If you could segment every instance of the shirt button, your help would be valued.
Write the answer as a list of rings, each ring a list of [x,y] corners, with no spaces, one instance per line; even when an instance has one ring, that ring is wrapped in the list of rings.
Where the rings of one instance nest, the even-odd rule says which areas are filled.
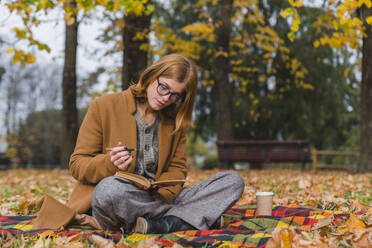
[[[146,134],[150,133],[150,128],[146,128],[145,131]]]
[[[145,146],[145,150],[148,151],[150,147],[149,146],[147,143]]]

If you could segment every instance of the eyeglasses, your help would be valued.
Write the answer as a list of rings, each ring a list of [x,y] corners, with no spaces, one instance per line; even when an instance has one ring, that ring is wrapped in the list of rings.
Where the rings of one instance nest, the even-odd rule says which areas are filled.
[[[169,98],[172,103],[178,104],[182,102],[184,97],[177,93],[172,93],[168,87],[166,85],[159,82],[159,78],[157,78],[157,84],[158,82],[157,91],[161,96],[165,96],[170,94],[170,96]]]

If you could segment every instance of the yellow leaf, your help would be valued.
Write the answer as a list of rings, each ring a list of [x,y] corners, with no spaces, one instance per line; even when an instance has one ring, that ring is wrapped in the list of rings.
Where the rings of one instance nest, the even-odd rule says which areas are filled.
[[[321,43],[317,40],[313,42],[315,43],[313,44],[315,48],[318,48],[320,44]]]
[[[337,232],[342,233],[346,231],[347,231],[347,227],[338,227],[337,230]]]
[[[75,18],[68,18],[70,19],[66,20],[66,24],[69,26],[73,24],[74,24],[75,20]]]
[[[264,75],[260,75],[258,79],[261,83],[262,82],[266,81],[266,76]]]
[[[45,193],[43,191],[43,190],[38,187],[34,187],[36,188],[32,188],[31,192],[37,192],[41,194]]]
[[[28,210],[29,201],[28,203],[28,201],[24,201],[24,202],[20,204],[19,209],[22,213],[27,214]]]
[[[26,53],[26,62],[29,63],[34,63],[35,61],[35,56],[33,56],[33,55],[28,53],[27,55]]]
[[[369,17],[368,18],[367,16],[366,21],[368,24],[372,24],[372,16]]]
[[[333,20],[333,23],[332,21],[334,29],[337,30],[338,30],[339,27],[337,21],[335,20]]]
[[[354,232],[354,228],[359,229],[366,229],[366,226],[363,221],[358,218],[357,216],[352,213],[350,213],[350,216],[346,223],[349,232]]]
[[[371,0],[359,0],[358,3],[358,7],[361,7],[364,3],[369,9],[372,5]]]
[[[291,233],[291,231],[287,229],[283,229],[281,233],[281,247],[286,248],[291,248],[292,246],[292,242],[294,235],[292,231]]]
[[[301,1],[297,1],[293,3],[295,4],[291,5],[298,8],[303,6],[303,2]]]
[[[15,32],[17,37],[23,39],[27,38],[26,37],[26,32],[27,31],[23,30],[17,28],[13,28],[14,33]]]
[[[284,10],[281,10],[280,15],[281,16],[284,18],[288,17],[289,16],[294,14],[294,9],[292,8],[288,8]]]
[[[348,76],[350,69],[351,68],[346,68],[344,71],[344,77],[346,78]]]
[[[68,242],[71,243],[80,241],[83,236],[83,234],[81,233],[77,233],[79,234],[74,235],[70,237],[69,236]]]
[[[290,41],[294,41],[295,37],[295,33],[292,31],[288,33],[288,37]]]

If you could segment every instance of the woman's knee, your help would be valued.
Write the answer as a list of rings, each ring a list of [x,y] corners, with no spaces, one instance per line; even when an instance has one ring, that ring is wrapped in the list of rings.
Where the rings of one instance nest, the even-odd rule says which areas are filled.
[[[113,203],[114,202],[119,200],[125,198],[126,191],[126,187],[131,185],[119,181],[113,176],[105,178],[98,183],[95,188],[92,197],[92,208],[96,208],[105,209],[109,208]]]
[[[222,177],[226,183],[230,187],[232,187],[235,191],[243,193],[244,189],[245,186],[244,181],[240,175],[237,172],[233,171],[227,171],[223,172],[220,172]]]

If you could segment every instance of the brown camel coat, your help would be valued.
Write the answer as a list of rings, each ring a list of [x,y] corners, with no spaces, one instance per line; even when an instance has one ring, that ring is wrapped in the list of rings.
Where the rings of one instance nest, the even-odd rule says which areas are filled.
[[[111,147],[115,147],[120,140],[126,147],[137,148],[136,125],[136,118],[132,115],[136,112],[136,107],[134,97],[130,89],[119,93],[101,97],[93,101],[88,111],[80,128],[76,146],[70,160],[70,170],[74,178],[78,181],[68,201],[67,206],[60,203],[49,196],[45,196],[33,229],[44,228],[57,228],[67,225],[72,220],[76,213],[86,213],[91,207],[91,199],[94,188],[97,183],[104,178],[115,174],[118,169],[113,165],[110,159],[110,155],[106,148]],[[157,171],[155,176],[156,180],[177,179],[185,179],[187,174],[186,161],[186,140],[185,129],[172,134],[175,128],[175,121],[160,113],[160,119],[158,128],[159,136],[159,158]],[[181,185],[159,188],[159,193],[167,203],[172,203],[182,189]],[[135,157],[126,171],[133,172],[135,168],[136,158],[136,150],[131,154]]]

